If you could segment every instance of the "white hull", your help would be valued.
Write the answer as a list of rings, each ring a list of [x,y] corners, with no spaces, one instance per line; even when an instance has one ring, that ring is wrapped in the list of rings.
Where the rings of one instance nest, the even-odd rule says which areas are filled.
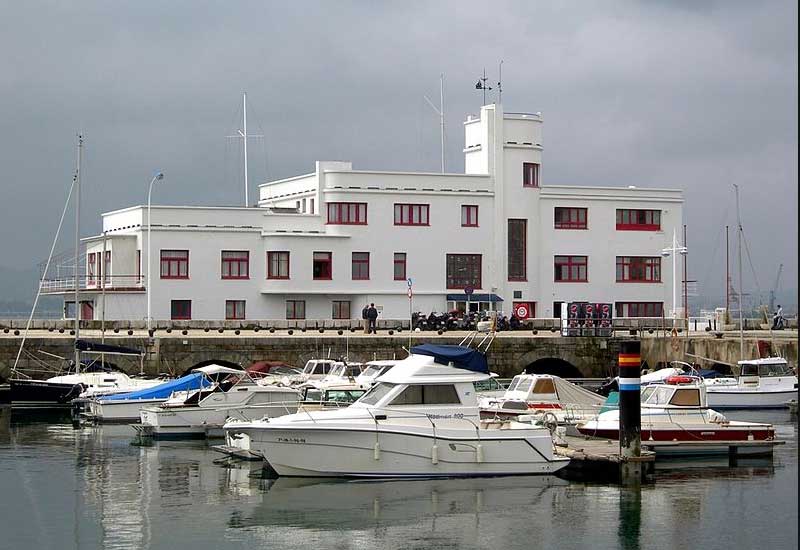
[[[708,406],[714,409],[729,409],[740,408],[745,409],[768,408],[788,408],[792,399],[797,400],[798,396],[797,389],[782,391],[751,390],[734,386],[727,387],[723,386],[718,387],[708,386],[706,390],[707,394]]]
[[[287,414],[287,406],[282,404],[247,405],[237,407],[231,406],[217,408],[207,407],[176,407],[172,408],[154,407],[148,407],[141,409],[139,417],[142,425],[141,430],[146,436],[157,438],[225,437],[222,426],[228,421],[233,419],[247,421],[259,419],[266,417],[270,418]]]
[[[276,424],[263,423],[256,427],[232,424],[225,427],[230,443],[239,444],[264,457],[272,468],[281,476],[382,478],[389,477],[469,477],[544,474],[551,474],[566,466],[568,460],[554,456],[549,431],[537,429],[482,430],[479,440],[474,429],[438,429],[435,440],[429,426],[383,426],[377,434],[374,425],[360,427],[322,425],[292,426]]]
[[[112,423],[113,422],[138,422],[140,418],[140,412],[143,407],[152,407],[164,402],[166,399],[143,399],[141,400],[115,400],[111,401],[99,400],[93,400],[88,402],[88,409],[84,414],[88,419],[98,422]]]

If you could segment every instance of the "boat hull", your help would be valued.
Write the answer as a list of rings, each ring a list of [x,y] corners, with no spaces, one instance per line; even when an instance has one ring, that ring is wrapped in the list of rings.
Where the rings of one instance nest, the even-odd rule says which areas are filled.
[[[140,418],[140,412],[143,407],[149,407],[156,406],[165,401],[165,399],[142,399],[138,400],[91,400],[86,403],[84,412],[82,417],[95,422],[102,423],[122,423],[139,422]]]
[[[706,388],[708,405],[711,409],[772,409],[789,408],[791,401],[798,399],[798,390],[774,391],[741,390],[718,388],[712,387]]]
[[[141,434],[157,439],[220,438],[224,437],[223,425],[230,419],[235,419],[247,421],[268,417],[274,417],[287,414],[287,407],[282,404],[267,404],[236,407],[227,406],[222,408],[200,407],[176,407],[172,408],[154,407],[145,407],[140,410]]]
[[[312,477],[391,478],[475,477],[518,475],[551,474],[566,466],[568,460],[553,456],[552,440],[547,431],[539,429],[506,430],[517,434],[483,434],[477,439],[474,430],[437,430],[437,436],[423,429],[384,431],[317,425],[303,427],[271,425],[267,423],[255,428],[225,426],[230,442],[244,441],[248,451],[263,456],[279,476]]]
[[[83,389],[82,384],[60,383],[50,382],[41,380],[14,379],[10,381],[10,388],[9,392],[11,405],[16,408],[69,408],[70,400],[77,397]]]

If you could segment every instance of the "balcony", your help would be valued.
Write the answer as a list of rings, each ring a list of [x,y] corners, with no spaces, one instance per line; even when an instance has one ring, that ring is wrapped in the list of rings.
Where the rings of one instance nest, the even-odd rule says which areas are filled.
[[[78,291],[99,293],[106,292],[136,292],[145,292],[145,278],[140,275],[116,275],[106,276],[104,281],[98,276],[87,275],[78,277],[79,283]],[[47,278],[40,281],[42,294],[54,295],[75,292],[75,277],[69,277]]]

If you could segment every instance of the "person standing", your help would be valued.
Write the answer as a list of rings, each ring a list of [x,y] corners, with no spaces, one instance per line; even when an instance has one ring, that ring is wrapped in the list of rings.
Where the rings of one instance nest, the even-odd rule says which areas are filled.
[[[373,303],[371,303],[367,311],[368,327],[368,333],[377,334],[376,325],[376,321],[378,316],[378,312]]]
[[[365,334],[369,334],[369,322],[368,317],[369,305],[367,304],[366,303],[362,311],[362,318],[363,330]]]

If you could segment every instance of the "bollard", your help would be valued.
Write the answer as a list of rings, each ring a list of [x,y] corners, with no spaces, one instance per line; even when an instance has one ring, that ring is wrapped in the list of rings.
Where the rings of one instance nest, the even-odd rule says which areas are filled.
[[[620,465],[620,475],[622,485],[640,484],[642,475],[641,464],[638,459],[641,455],[641,430],[640,371],[641,365],[639,341],[627,341],[621,343],[618,360],[619,364],[619,414],[620,424],[619,435],[621,460]]]

